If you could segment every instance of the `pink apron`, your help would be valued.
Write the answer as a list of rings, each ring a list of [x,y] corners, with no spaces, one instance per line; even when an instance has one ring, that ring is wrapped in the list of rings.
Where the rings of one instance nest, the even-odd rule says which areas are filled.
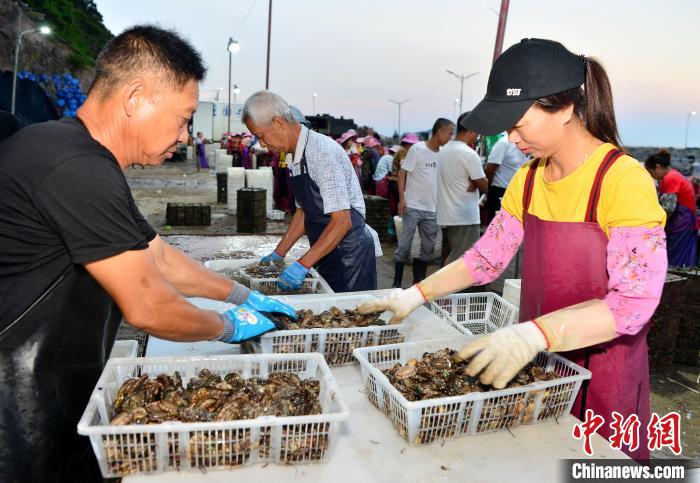
[[[603,179],[610,166],[624,153],[614,148],[607,154],[598,171],[592,186],[585,220],[580,222],[555,222],[542,220],[528,212],[533,190],[535,172],[541,161],[537,160],[532,165],[526,178],[523,200],[524,246],[520,322],[527,321],[547,313],[592,299],[603,299],[608,291],[607,254],[608,237],[597,222],[597,208]],[[632,453],[623,445],[623,451],[636,460],[648,459],[650,455],[647,445],[647,426],[650,420],[648,359],[646,339],[650,324],[636,335],[623,335],[607,343],[560,354],[592,372],[591,380],[583,385],[572,408],[572,414],[583,421],[586,408],[606,418],[598,433],[608,439],[613,433],[609,425],[613,420],[611,413],[615,410],[625,417],[635,414],[640,418],[639,447]]]

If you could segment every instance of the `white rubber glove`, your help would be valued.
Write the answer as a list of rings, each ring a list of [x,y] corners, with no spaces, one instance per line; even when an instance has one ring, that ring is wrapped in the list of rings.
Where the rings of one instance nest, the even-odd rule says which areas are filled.
[[[405,290],[399,289],[395,289],[387,296],[381,299],[375,301],[363,303],[357,307],[358,312],[364,314],[378,312],[389,311],[394,314],[388,324],[398,324],[414,310],[426,302],[426,300],[416,284],[410,288]]]
[[[511,381],[514,376],[540,352],[546,350],[547,342],[541,330],[532,322],[525,322],[503,328],[475,340],[463,347],[459,352],[459,356],[464,359],[473,358],[466,370],[468,375],[474,377],[478,374],[481,382],[492,386],[497,389],[502,389]]]
[[[613,339],[617,336],[615,319],[610,309],[604,300],[593,299],[536,318],[536,323],[542,330],[549,345],[548,350],[552,352],[563,352],[591,346],[606,342]]]

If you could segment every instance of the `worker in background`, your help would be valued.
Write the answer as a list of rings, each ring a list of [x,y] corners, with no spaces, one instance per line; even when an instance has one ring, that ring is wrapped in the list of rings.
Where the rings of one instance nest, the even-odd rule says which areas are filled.
[[[505,193],[507,187],[515,174],[527,160],[527,156],[512,143],[508,140],[507,136],[503,136],[494,144],[487,159],[487,163],[484,169],[489,185],[485,208],[487,212],[487,220],[489,224],[501,208],[501,200]]]
[[[404,266],[409,260],[414,233],[417,227],[421,241],[420,254],[412,260],[413,268],[413,284],[425,278],[428,264],[433,257],[438,231],[436,208],[437,200],[437,180],[438,152],[450,139],[454,131],[454,122],[439,117],[434,123],[429,141],[416,143],[411,147],[401,165],[398,184],[399,200],[398,212],[402,216],[403,226],[394,257],[395,269],[393,287],[401,287],[402,283]]]
[[[464,112],[458,119],[455,139],[449,142],[441,148],[438,154],[437,183],[437,222],[443,229],[443,236],[448,240],[449,252],[446,256],[445,263],[451,263],[457,259],[479,239],[480,233],[479,192],[484,193],[488,190],[488,182],[477,153],[471,146],[475,145],[478,134],[460,125],[459,122],[469,114]]]
[[[396,231],[394,219],[398,214],[398,205],[400,200],[398,190],[398,182],[401,165],[407,154],[409,149],[415,144],[421,141],[415,133],[407,133],[401,140],[399,148],[393,156],[391,170],[388,176],[389,203],[391,219],[389,225],[389,235],[396,237]]]
[[[662,150],[649,156],[645,161],[645,167],[652,177],[658,181],[658,188],[660,203],[666,212],[668,219],[665,228],[668,246],[668,264],[677,267],[696,267],[698,259],[697,247],[698,243],[698,221],[696,217],[696,207],[693,187],[690,181],[679,172],[671,167],[671,156],[667,150]]]
[[[391,173],[393,158],[396,153],[401,147],[397,145],[392,145],[391,147],[382,149],[386,153],[380,158],[373,175],[373,179],[376,195],[384,198],[389,199],[389,178]]]
[[[209,167],[206,155],[206,148],[204,136],[202,132],[197,132],[196,138],[194,140],[195,160],[197,168],[197,173],[202,169],[208,169]]]
[[[364,140],[362,157],[363,163],[361,171],[363,179],[363,187],[365,192],[371,195],[375,194],[373,175],[380,159],[383,154],[383,145],[373,136],[367,135]]]
[[[382,255],[377,233],[365,223],[365,206],[359,181],[343,147],[331,138],[310,130],[296,121],[287,102],[281,97],[269,91],[259,91],[245,101],[241,119],[264,146],[273,151],[289,153],[286,157],[297,207],[287,231],[273,252],[261,259],[262,263],[280,263],[302,235],[307,234],[311,247],[305,254],[286,268],[277,281],[277,285],[284,290],[299,290],[311,268],[315,267],[335,292],[345,292],[377,289],[376,257]]]

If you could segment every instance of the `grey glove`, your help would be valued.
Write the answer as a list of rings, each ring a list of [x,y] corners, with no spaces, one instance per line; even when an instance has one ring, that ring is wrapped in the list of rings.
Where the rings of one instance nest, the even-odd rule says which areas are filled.
[[[250,289],[241,284],[235,281],[233,287],[230,293],[227,297],[225,302],[237,305],[241,305],[245,303],[251,293]]]

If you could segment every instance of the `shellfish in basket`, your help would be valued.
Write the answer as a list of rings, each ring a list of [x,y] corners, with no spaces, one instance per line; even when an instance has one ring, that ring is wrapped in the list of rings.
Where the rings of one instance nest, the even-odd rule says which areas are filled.
[[[282,417],[321,414],[320,381],[312,379],[303,380],[292,372],[272,372],[267,378],[253,377],[245,379],[238,373],[230,373],[223,376],[204,369],[184,387],[178,371],[172,377],[162,373],[153,379],[146,375],[125,380],[118,391],[113,404],[112,425],[143,424],[155,424],[168,421],[199,422],[246,420],[268,415]],[[250,430],[245,428],[222,431],[198,431],[189,441],[191,462],[193,466],[231,465],[242,464],[247,460],[251,450]],[[104,440],[108,462],[116,473],[155,470],[155,440],[153,434],[124,434]],[[311,444],[294,438],[292,433],[282,442],[283,458],[294,461],[322,458],[328,440],[317,439]],[[168,444],[174,447],[178,444],[177,433],[173,433]],[[261,452],[265,453],[265,435],[261,433]]]
[[[447,348],[431,353],[424,353],[421,359],[409,359],[404,365],[398,364],[383,371],[391,384],[409,401],[418,401],[453,396],[458,396],[474,392],[487,392],[495,390],[490,386],[484,385],[475,377],[470,376],[465,372],[470,361],[459,358],[455,350]],[[483,432],[512,427],[522,422],[531,423],[539,391],[526,392],[487,399],[483,402],[477,432]],[[432,409],[421,418],[421,429],[417,444],[429,443],[437,436],[429,428],[437,426],[450,426],[450,432],[440,435],[444,437],[451,436],[457,429],[455,424],[446,425],[443,419],[451,417],[440,413],[447,412],[443,405]],[[513,388],[527,385],[537,381],[548,381],[562,377],[556,373],[530,363],[520,371],[506,387]],[[547,411],[550,406],[549,398],[554,397],[546,389],[542,401],[544,412],[540,415],[540,419],[551,416]],[[557,406],[552,410],[560,411],[561,407]]]

